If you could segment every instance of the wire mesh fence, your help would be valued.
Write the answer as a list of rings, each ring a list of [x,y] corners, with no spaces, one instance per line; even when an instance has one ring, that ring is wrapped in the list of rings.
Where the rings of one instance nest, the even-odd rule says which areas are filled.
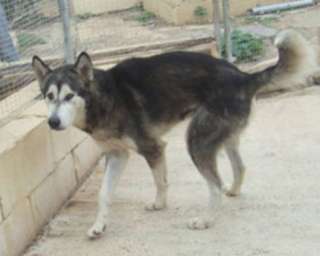
[[[0,3],[0,94],[0,119],[5,117],[12,112],[22,107],[33,99],[38,95],[37,87],[32,83],[34,79],[30,64],[32,55],[37,54],[43,55],[46,58],[57,59],[62,56],[63,42],[63,36],[57,2],[48,0],[1,0]]]
[[[277,52],[273,46],[273,40],[279,30],[286,29],[292,29],[297,30],[309,40],[315,40],[316,36],[316,32],[319,28],[319,20],[316,15],[320,8],[316,5],[320,2],[316,0],[266,0],[246,1],[220,0],[213,0],[213,7],[220,3],[222,11],[214,14],[220,16],[220,20],[215,20],[216,38],[221,37],[217,40],[220,56],[238,64],[249,63],[260,61],[276,57]],[[222,23],[223,28],[219,29]]]
[[[302,18],[297,24],[281,24],[281,13],[276,11],[263,15],[259,13],[252,14],[248,10],[259,7],[281,4],[298,2],[291,0],[199,0],[170,0],[164,1],[146,0],[13,0],[0,0],[0,120],[8,115],[39,95],[39,91],[32,72],[30,64],[32,55],[38,55],[54,66],[65,61],[72,62],[76,54],[84,50],[110,59],[110,50],[117,52],[119,48],[123,48],[146,44],[155,44],[154,49],[161,48],[159,42],[205,39],[210,42],[215,38],[220,47],[221,57],[227,56],[227,38],[231,39],[230,49],[232,57],[228,60],[242,63],[258,61],[270,54],[271,39],[277,30],[284,27],[297,26],[305,22]],[[230,24],[230,30],[229,37],[224,37],[224,24]],[[216,19],[217,9],[221,10],[220,19]],[[222,28],[214,30],[213,21]],[[217,39],[219,29],[222,39]],[[227,10],[228,18],[223,20]],[[221,8],[216,8],[218,2]],[[320,26],[313,23],[313,27]],[[229,2],[229,7],[224,3]],[[109,51],[109,54],[101,54]]]

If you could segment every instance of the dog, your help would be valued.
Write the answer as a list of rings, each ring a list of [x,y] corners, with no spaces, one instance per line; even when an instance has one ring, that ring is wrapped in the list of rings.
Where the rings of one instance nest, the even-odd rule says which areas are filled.
[[[239,196],[245,173],[245,167],[239,152],[240,135],[248,123],[256,93],[261,89],[303,75],[303,69],[307,69],[303,56],[299,54],[306,45],[306,40],[294,31],[283,31],[276,37],[275,42],[279,52],[279,58],[277,63],[261,71],[250,74],[241,71],[235,66],[224,60],[200,53],[186,52],[170,52],[150,57],[128,59],[107,70],[95,69],[88,53],[82,52],[73,65],[64,65],[52,70],[38,55],[33,57],[32,66],[48,108],[48,122],[51,129],[64,130],[73,125],[91,135],[106,153],[106,168],[98,198],[98,210],[95,222],[88,232],[89,238],[96,238],[102,235],[106,228],[110,206],[116,186],[128,160],[129,152],[134,151],[142,155],[150,167],[156,188],[155,201],[146,207],[147,211],[161,210],[167,206],[167,190],[168,186],[166,161],[164,152],[166,144],[161,137],[178,123],[188,118],[191,119],[186,136],[188,151],[197,169],[205,179],[209,189],[210,203],[213,207],[222,193],[231,196]],[[217,171],[217,152],[224,147],[232,165],[234,180],[230,188],[226,189]],[[194,218],[188,225],[193,229],[204,229],[209,227],[210,221],[208,217]]]

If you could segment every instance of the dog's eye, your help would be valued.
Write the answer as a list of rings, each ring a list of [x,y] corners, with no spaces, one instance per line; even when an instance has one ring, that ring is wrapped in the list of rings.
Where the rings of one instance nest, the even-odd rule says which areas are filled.
[[[70,101],[74,96],[74,94],[70,94],[72,93],[68,94],[65,96],[65,101]]]
[[[47,97],[51,102],[54,98],[54,97],[53,93],[49,93],[48,95],[47,93]]]

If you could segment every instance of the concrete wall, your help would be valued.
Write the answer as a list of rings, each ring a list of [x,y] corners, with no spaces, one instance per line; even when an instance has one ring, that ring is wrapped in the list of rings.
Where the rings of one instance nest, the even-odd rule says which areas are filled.
[[[132,7],[142,1],[140,0],[73,0],[73,8],[76,15],[87,13],[91,13],[96,14],[126,9]]]
[[[42,101],[22,113],[19,118],[10,122],[0,129],[0,256],[13,256],[20,255],[23,251],[35,238],[40,229],[48,222],[91,171],[96,162],[100,157],[101,153],[98,147],[87,135],[73,128],[62,132],[55,132],[50,130],[45,119],[46,109]]]
[[[230,0],[230,4],[231,12],[232,15],[240,15],[244,14],[250,9],[259,5],[264,5],[268,4],[281,3],[285,1],[283,0],[240,0],[242,1],[236,0]]]
[[[130,8],[139,3],[141,3],[141,0],[118,0],[120,1],[114,0],[70,0],[71,8],[75,15],[88,14],[97,14],[104,13],[112,11],[122,10]],[[40,12],[44,15],[48,17],[52,17],[59,16],[58,2],[50,0],[44,0],[39,3],[40,8]]]
[[[160,0],[162,1],[154,0],[143,0],[143,4],[145,9],[152,12],[161,17],[168,22],[179,25],[183,24],[192,23],[205,22],[212,21],[213,13],[212,0]],[[247,10],[260,4],[264,4],[279,3],[284,1],[282,0],[230,0],[230,11],[232,16],[240,15],[245,14]],[[194,13],[195,9],[199,6],[203,7],[208,11],[208,15],[204,17],[197,17]]]

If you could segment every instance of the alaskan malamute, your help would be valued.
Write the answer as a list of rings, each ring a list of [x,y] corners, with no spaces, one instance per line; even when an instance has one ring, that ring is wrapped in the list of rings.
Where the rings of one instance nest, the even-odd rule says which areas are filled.
[[[300,55],[307,42],[298,34],[291,31],[284,31],[277,36],[275,43],[279,51],[279,59],[276,64],[262,71],[251,74],[243,72],[228,62],[204,54],[188,52],[172,52],[145,58],[133,58],[122,62],[108,70],[95,69],[89,56],[85,51],[79,55],[74,65],[65,65],[53,70],[38,57],[34,55],[32,65],[49,110],[48,123],[52,129],[61,130],[74,126],[90,134],[106,152],[106,170],[99,196],[98,214],[95,222],[88,232],[90,238],[99,237],[105,230],[111,201],[114,190],[127,161],[130,150],[136,151],[144,157],[151,168],[157,190],[154,202],[145,208],[149,210],[159,210],[166,207],[167,197],[167,169],[164,151],[166,143],[160,138],[179,122],[188,118],[192,118],[187,133],[187,147],[193,162],[208,184],[210,195],[210,205],[216,204],[215,196],[223,192],[229,196],[238,196],[244,178],[245,168],[238,150],[240,133],[247,125],[254,97],[259,89],[268,85],[286,81],[290,78],[300,75],[304,67],[304,56]],[[226,189],[217,172],[217,153],[223,145],[233,167],[234,181],[230,189]],[[188,223],[191,229],[203,229],[209,227],[209,218],[197,218]]]

